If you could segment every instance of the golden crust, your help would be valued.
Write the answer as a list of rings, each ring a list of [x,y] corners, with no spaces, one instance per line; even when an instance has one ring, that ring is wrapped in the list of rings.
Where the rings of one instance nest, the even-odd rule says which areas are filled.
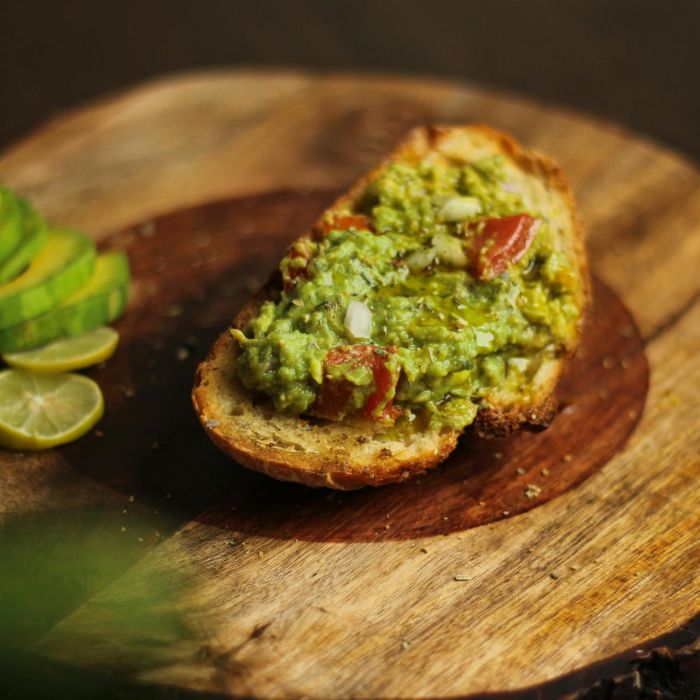
[[[268,406],[256,404],[256,399],[236,378],[233,365],[237,347],[227,329],[217,340],[206,359],[198,368],[192,394],[195,410],[210,437],[224,452],[243,465],[279,479],[339,489],[350,489],[405,480],[438,464],[455,448],[459,434],[453,431],[416,433],[408,438],[385,438],[368,424],[334,423],[277,414]],[[562,208],[561,244],[575,264],[580,280],[579,307],[583,310],[588,304],[590,289],[582,231],[576,212],[573,196],[558,165],[549,158],[524,149],[512,138],[489,127],[478,125],[466,127],[440,126],[414,129],[397,149],[335,202],[327,211],[350,210],[372,180],[393,161],[414,162],[426,157],[451,158],[471,148],[487,149],[491,153],[502,153],[528,178],[538,182],[550,198]],[[567,360],[564,355],[551,362],[540,372],[530,401],[525,403],[496,395],[487,398],[488,406],[480,410],[472,432],[480,437],[501,437],[523,428],[542,429],[552,421],[556,412],[555,386]],[[277,272],[239,313],[231,327],[242,328],[256,314],[261,303],[279,294],[281,279]],[[565,355],[570,355],[577,347],[584,318],[579,322],[577,335],[566,349]],[[305,236],[319,235],[317,224]]]

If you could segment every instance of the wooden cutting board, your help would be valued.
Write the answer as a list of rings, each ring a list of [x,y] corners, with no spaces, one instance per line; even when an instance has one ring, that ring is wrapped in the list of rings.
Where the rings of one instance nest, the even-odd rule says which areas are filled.
[[[621,673],[618,684],[651,683],[637,652],[664,643],[672,646],[676,665],[697,655],[700,602],[700,281],[700,174],[695,167],[659,146],[588,118],[483,90],[412,79],[259,72],[221,72],[190,75],[153,83],[56,120],[0,156],[0,178],[33,200],[50,220],[83,228],[107,246],[127,249],[134,272],[133,298],[119,326],[123,339],[115,358],[91,372],[106,392],[107,415],[96,431],[76,444],[46,454],[0,454],[0,632],[18,679],[70,678],[71,687],[130,687],[143,682],[226,695],[293,697],[442,697],[527,689],[549,698]],[[560,160],[579,198],[596,279],[594,308],[583,346],[562,387],[563,410],[548,432],[488,443],[465,440],[448,464],[416,482],[349,494],[309,490],[245,471],[219,455],[191,414],[188,392],[196,362],[299,231],[344,187],[392,147],[410,125],[431,122],[487,122]]]

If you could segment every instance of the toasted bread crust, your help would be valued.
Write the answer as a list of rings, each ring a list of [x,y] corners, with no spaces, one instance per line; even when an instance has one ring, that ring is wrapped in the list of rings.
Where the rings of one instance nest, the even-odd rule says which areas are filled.
[[[236,377],[234,364],[237,348],[228,328],[221,335],[197,370],[192,396],[194,407],[209,436],[223,451],[241,464],[279,479],[339,489],[352,489],[367,485],[379,485],[404,480],[433,467],[446,458],[456,445],[460,433],[453,431],[435,431],[388,437],[374,431],[374,426],[368,423],[324,422],[300,416],[289,416],[276,413],[245,388]],[[414,129],[399,147],[337,200],[327,211],[348,211],[371,183],[392,161],[415,162],[428,156],[436,158],[470,157],[473,151],[504,154],[523,176],[537,183],[549,202],[561,208],[560,244],[574,264],[580,279],[578,306],[584,311],[589,300],[590,288],[583,238],[572,194],[560,169],[551,159],[523,149],[513,138],[485,126],[435,127]],[[487,398],[487,406],[480,410],[473,427],[473,433],[480,437],[501,437],[523,428],[542,429],[553,420],[557,406],[554,390],[567,358],[577,347],[583,322],[583,313],[575,336],[561,357],[550,361],[538,371],[530,401],[526,403],[495,393]],[[277,298],[281,287],[281,276],[277,272],[237,315],[230,327],[243,329],[265,300]],[[304,236],[320,236],[320,220]]]

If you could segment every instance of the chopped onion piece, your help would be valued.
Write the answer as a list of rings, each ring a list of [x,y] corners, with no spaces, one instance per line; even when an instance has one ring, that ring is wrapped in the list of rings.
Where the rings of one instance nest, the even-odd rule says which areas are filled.
[[[530,364],[528,359],[523,357],[513,357],[508,360],[508,364],[514,366],[520,373],[525,372]]]
[[[459,268],[466,268],[467,264],[467,258],[462,248],[461,242],[458,239],[443,233],[437,233],[432,240],[432,246],[435,256],[443,263],[449,266]]]
[[[463,196],[461,197],[454,197],[448,200],[442,207],[438,213],[438,218],[444,221],[451,222],[459,222],[480,214],[482,210],[481,205],[478,199],[474,197]]]
[[[354,300],[349,303],[344,321],[345,329],[352,340],[367,339],[371,337],[372,314],[368,306],[364,303],[359,301]]]
[[[482,349],[488,348],[494,339],[493,333],[486,331],[480,331],[475,328],[474,333],[475,339],[478,347]]]
[[[436,252],[433,247],[428,248],[422,248],[411,253],[405,259],[407,266],[413,271],[418,271],[425,270],[433,264],[436,256]]]

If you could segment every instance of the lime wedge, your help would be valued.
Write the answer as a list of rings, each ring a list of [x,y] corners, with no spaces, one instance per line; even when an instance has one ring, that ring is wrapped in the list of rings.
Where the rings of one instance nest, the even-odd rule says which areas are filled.
[[[84,435],[103,415],[104,406],[102,394],[97,384],[89,378],[76,374],[34,374],[23,370],[9,369],[0,372],[0,445],[7,448],[23,450],[41,450],[72,441]]]
[[[85,368],[108,359],[116,349],[119,338],[118,332],[109,327],[102,327],[86,334],[59,340],[34,350],[3,355],[3,359],[9,366],[39,373],[56,373]]]

